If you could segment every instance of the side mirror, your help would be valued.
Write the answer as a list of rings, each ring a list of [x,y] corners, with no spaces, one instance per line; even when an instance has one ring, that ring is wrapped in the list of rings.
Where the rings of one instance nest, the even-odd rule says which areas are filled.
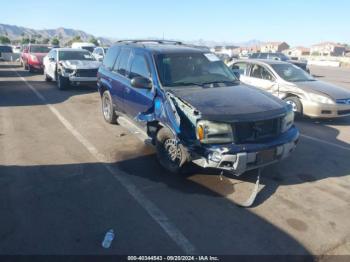
[[[54,62],[56,60],[52,57],[50,57],[49,60],[50,62]]]
[[[143,77],[138,76],[131,79],[131,85],[136,88],[151,89],[152,87],[152,83],[150,79]]]

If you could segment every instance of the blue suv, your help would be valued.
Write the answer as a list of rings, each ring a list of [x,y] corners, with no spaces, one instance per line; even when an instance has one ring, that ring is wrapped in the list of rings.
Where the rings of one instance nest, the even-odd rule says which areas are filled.
[[[120,41],[109,49],[98,72],[98,87],[102,100],[102,110],[104,118],[108,123],[116,123],[118,116],[126,116],[146,131],[155,146],[160,164],[169,171],[180,174],[190,162],[205,168],[213,168],[223,171],[228,171],[236,175],[242,175],[246,170],[256,169],[276,162],[287,157],[295,148],[300,134],[294,124],[294,114],[290,107],[281,100],[259,89],[242,84],[228,67],[214,54],[207,49],[170,41],[132,40],[134,41]]]

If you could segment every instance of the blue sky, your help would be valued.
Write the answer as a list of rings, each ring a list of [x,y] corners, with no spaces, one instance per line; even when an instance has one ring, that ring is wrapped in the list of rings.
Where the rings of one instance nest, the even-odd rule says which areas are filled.
[[[293,45],[308,45],[323,41],[350,42],[350,0],[291,0],[287,1],[259,0],[186,0],[134,0],[130,1],[108,0],[101,1],[77,0],[41,0],[27,1],[12,0],[10,1],[1,1],[1,10],[0,23],[13,24],[38,29],[64,27],[84,30],[97,36],[104,36],[118,38],[163,37],[171,39],[192,40],[204,39],[209,40],[240,42],[255,39],[266,41],[284,40]]]

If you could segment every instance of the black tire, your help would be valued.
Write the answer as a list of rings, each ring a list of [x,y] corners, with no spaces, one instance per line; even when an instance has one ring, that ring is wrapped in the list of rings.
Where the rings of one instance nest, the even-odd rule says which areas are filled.
[[[32,68],[29,64],[28,66],[28,69],[30,73],[33,73],[34,71],[33,66]]]
[[[113,103],[112,98],[109,91],[107,90],[103,93],[101,101],[102,107],[102,111],[104,118],[105,121],[110,124],[115,124],[117,123],[117,119],[118,117],[115,111],[115,109]]]
[[[303,107],[301,102],[299,98],[295,96],[291,96],[284,99],[284,101],[288,104],[292,105],[294,113],[297,115],[295,116],[302,116],[303,114]]]
[[[24,70],[28,70],[29,68],[28,69],[28,64],[26,63],[24,63]]]
[[[51,82],[52,80],[53,79],[49,76],[48,76],[46,72],[44,70],[45,80],[47,82]]]
[[[63,75],[57,74],[56,80],[57,86],[59,90],[64,90],[68,88],[69,86],[69,78],[65,77],[61,76]]]
[[[157,132],[156,142],[156,146],[157,156],[158,160],[162,167],[174,174],[187,174],[189,171],[189,155],[186,149],[179,143],[177,141],[173,133],[167,128],[162,128]]]

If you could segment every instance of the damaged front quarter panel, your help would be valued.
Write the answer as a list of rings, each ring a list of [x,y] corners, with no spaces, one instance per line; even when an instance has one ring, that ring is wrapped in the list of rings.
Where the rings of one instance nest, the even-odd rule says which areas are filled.
[[[156,123],[161,126],[164,126],[170,129],[178,140],[184,145],[192,144],[195,139],[195,129],[197,121],[202,117],[199,111],[185,101],[179,98],[170,92],[166,92],[164,95],[160,95],[155,97],[152,107],[148,111],[137,114],[136,120],[142,122],[152,125]]]

